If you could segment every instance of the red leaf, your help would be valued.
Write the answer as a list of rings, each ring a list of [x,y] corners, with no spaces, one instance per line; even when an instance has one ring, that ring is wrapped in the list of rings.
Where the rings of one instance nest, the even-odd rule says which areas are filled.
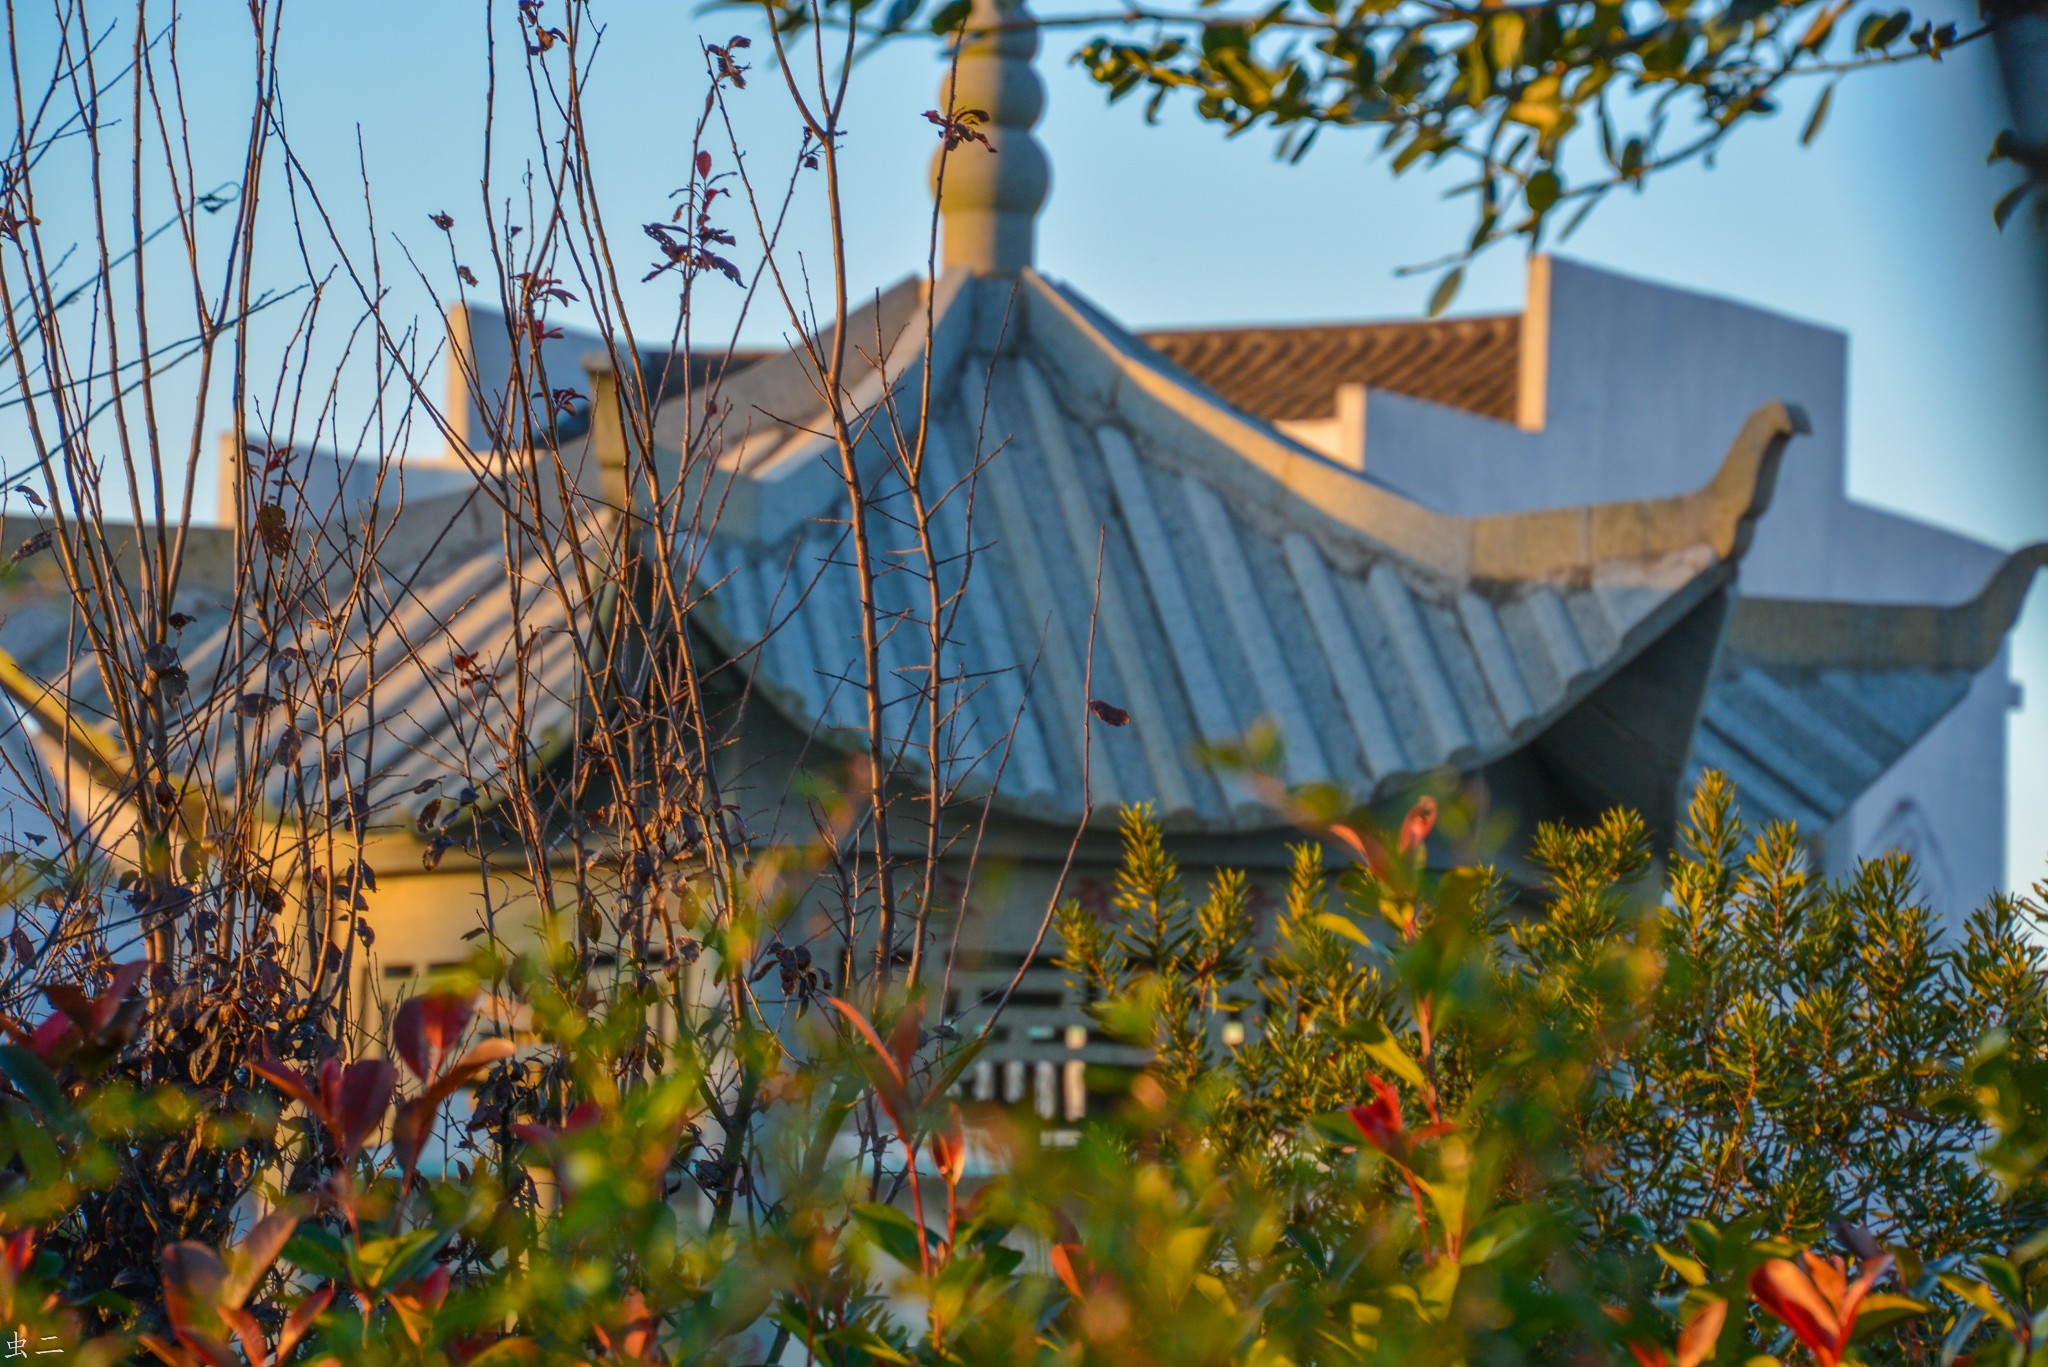
[[[181,1334],[206,1331],[214,1326],[228,1271],[215,1252],[203,1243],[183,1241],[164,1246],[160,1255],[165,1311],[173,1326]]]
[[[1348,1108],[1346,1112],[1368,1143],[1397,1162],[1405,1164],[1408,1158],[1409,1144],[1401,1111],[1399,1092],[1395,1087],[1375,1075],[1368,1075],[1366,1080],[1376,1094],[1371,1102]]]
[[[395,1072],[387,1059],[367,1059],[348,1065],[345,1070],[333,1059],[322,1064],[321,1095],[326,1122],[345,1159],[354,1155],[384,1118],[394,1088]]]
[[[260,1220],[229,1255],[229,1274],[221,1287],[221,1304],[234,1308],[243,1306],[281,1252],[299,1222],[299,1213],[290,1206],[275,1208]]]
[[[845,1016],[869,1046],[886,1071],[883,1075],[871,1077],[883,1106],[900,1125],[909,1116],[907,1071],[916,1038],[916,1018],[914,1012],[905,1009],[892,1033],[890,1043],[886,1045],[866,1018],[856,1007],[836,997],[827,996],[828,1002]],[[906,1023],[909,1031],[909,1049],[903,1047]]]
[[[1622,1326],[1623,1344],[1641,1367],[1671,1367],[1670,1357],[1658,1343],[1631,1336],[1632,1317],[1625,1309],[1610,1306],[1605,1308],[1606,1315]]]
[[[1358,862],[1364,865],[1378,878],[1384,880],[1390,872],[1390,866],[1383,846],[1377,838],[1366,836],[1347,824],[1336,823],[1329,826],[1329,833],[1347,848]]]
[[[1676,1367],[1698,1367],[1713,1354],[1728,1313],[1728,1303],[1722,1300],[1715,1300],[1702,1305],[1684,1325],[1677,1341]]]
[[[146,961],[134,961],[114,967],[110,986],[93,1003],[89,1027],[94,1034],[104,1032],[113,1022],[132,991],[141,981],[147,970]]]
[[[267,1046],[259,1041],[258,1052],[247,1061],[251,1071],[267,1080],[290,1099],[299,1103],[312,1113],[319,1115],[322,1109],[313,1080],[284,1065],[269,1055]]]
[[[711,154],[707,151],[700,150],[695,157],[697,173],[700,177],[708,177],[711,173],[713,162]]]
[[[303,1299],[294,1307],[280,1333],[274,1357],[275,1362],[282,1363],[288,1360],[292,1352],[311,1330],[316,1319],[326,1308],[335,1294],[335,1287],[329,1285]]]
[[[1423,795],[1413,806],[1403,821],[1398,838],[1398,850],[1404,855],[1412,855],[1421,849],[1434,826],[1438,815],[1437,805],[1433,798]]]
[[[89,1030],[94,1011],[94,1002],[78,988],[69,984],[56,983],[46,985],[43,989],[45,996],[54,1007],[83,1030]]]
[[[58,1014],[47,1018],[37,1027],[29,1041],[29,1048],[45,1063],[53,1062],[60,1052],[65,1052],[64,1047],[77,1032],[69,1019]]]
[[[393,1024],[393,1046],[410,1071],[422,1082],[429,1081],[466,1030],[473,1016],[473,1008],[469,997],[445,993],[419,995],[408,999],[399,1008]]]
[[[946,1126],[930,1135],[929,1144],[934,1163],[949,1187],[957,1187],[964,1176],[966,1157],[966,1144],[961,1114],[957,1105],[949,1108]]]
[[[536,1147],[546,1147],[564,1135],[574,1133],[593,1125],[599,1117],[600,1109],[596,1101],[584,1101],[571,1111],[559,1129],[545,1125],[529,1123],[512,1126],[513,1134],[523,1142]]]
[[[1788,1259],[1772,1259],[1754,1270],[1748,1282],[1754,1301],[1790,1328],[1822,1367],[1833,1367],[1839,1358],[1839,1345],[1845,1336],[1835,1309],[1803,1268]]]
[[[1085,1299],[1076,1265],[1076,1260],[1086,1260],[1077,1244],[1054,1243],[1049,1250],[1049,1260],[1056,1275],[1067,1290],[1077,1301]]]
[[[19,1281],[26,1273],[34,1258],[36,1230],[23,1229],[7,1237],[0,1245],[0,1267],[4,1267],[10,1281]]]
[[[253,1367],[261,1367],[268,1358],[268,1347],[261,1324],[254,1315],[240,1308],[223,1306],[219,1311],[221,1318],[235,1334]]]

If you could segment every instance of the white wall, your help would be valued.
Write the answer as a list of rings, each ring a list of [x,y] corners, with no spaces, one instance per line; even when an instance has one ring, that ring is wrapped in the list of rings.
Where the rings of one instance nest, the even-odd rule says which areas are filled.
[[[1960,932],[1964,917],[2002,884],[2005,866],[2006,718],[2016,696],[2004,654],[1979,675],[1969,694],[1874,783],[1829,832],[1826,843],[1828,873],[1846,874],[1856,863],[1896,847],[1913,854],[1922,874],[1922,892],[1931,907]]]

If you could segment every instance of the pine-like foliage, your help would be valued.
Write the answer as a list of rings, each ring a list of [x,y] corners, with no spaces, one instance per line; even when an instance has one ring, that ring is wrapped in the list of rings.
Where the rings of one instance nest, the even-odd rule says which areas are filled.
[[[2003,1192],[1975,1158],[1989,1132],[1966,1111],[1941,1102],[1957,1093],[1986,1035],[1997,1030],[2022,1057],[2048,1049],[2048,956],[2041,947],[2042,908],[2024,899],[1995,897],[1950,936],[1917,901],[1909,861],[1888,855],[1833,883],[1815,876],[1791,827],[1745,828],[1728,781],[1710,774],[1693,798],[1680,852],[1660,871],[1641,821],[1615,812],[1588,829],[1543,826],[1530,851],[1544,881],[1516,902],[1489,870],[1434,875],[1395,859],[1330,872],[1320,843],[1296,848],[1282,915],[1264,944],[1248,944],[1241,875],[1215,875],[1205,901],[1192,903],[1148,809],[1128,811],[1114,924],[1063,908],[1064,966],[1102,1029],[1150,1052],[1157,1081],[1204,1117],[1199,1140],[1226,1169],[1315,1208],[1331,1117],[1374,1096],[1374,1078],[1394,1082],[1414,1123],[1524,1124],[1472,1081],[1517,1052],[1573,1062],[1540,1108],[1576,1171],[1542,1175],[1553,1194],[1571,1186],[1587,1243],[1616,1252],[1636,1251],[1697,1219],[1813,1239],[1843,1221],[1888,1240],[1910,1238],[1922,1257],[2001,1248],[2040,1220],[2039,1196]]]
[[[1970,916],[1964,935],[1948,936],[1916,899],[1912,867],[1901,854],[1866,862],[1838,883],[1813,877],[1792,827],[1773,824],[1751,839],[1726,779],[1710,774],[1692,800],[1681,855],[1670,864],[1662,901],[1632,900],[1616,890],[1648,867],[1647,842],[1635,822],[1611,820],[1590,833],[1545,828],[1534,852],[1550,876],[1549,913],[1515,927],[1511,973],[1519,995],[1561,1030],[1590,1031],[1601,996],[1585,986],[1602,958],[1627,945],[1651,959],[1638,1015],[1600,1056],[1604,1068],[1574,1119],[1592,1211],[1609,1235],[1625,1223],[1671,1231],[1689,1217],[1723,1222],[1754,1215],[1768,1229],[1815,1230],[1844,1219],[1890,1240],[1912,1231],[1923,1257],[2002,1244],[2016,1232],[2014,1218],[1976,1157],[1983,1131],[1932,1102],[1954,1091],[1987,1033],[2001,1029],[2030,1057],[2048,1043],[2048,960],[2029,932],[2041,909],[1999,896]]]

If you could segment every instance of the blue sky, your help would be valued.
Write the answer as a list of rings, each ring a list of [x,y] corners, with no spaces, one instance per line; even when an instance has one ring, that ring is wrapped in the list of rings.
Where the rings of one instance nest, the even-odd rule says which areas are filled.
[[[1798,146],[1804,106],[1737,136],[1712,168],[1687,168],[1604,206],[1563,250],[1604,267],[1737,298],[1839,328],[1851,335],[1851,487],[1855,495],[2008,547],[2048,537],[2048,241],[2019,227],[1995,233],[1988,210],[2011,174],[1983,163],[2004,109],[1988,51],[1964,50],[1942,64],[1869,75],[1845,84],[1817,144]],[[1326,136],[1300,166],[1278,165],[1264,134],[1228,141],[1181,110],[1148,129],[1134,103],[1114,107],[1066,60],[1079,35],[1053,32],[1041,61],[1051,95],[1041,135],[1053,162],[1054,188],[1041,222],[1039,264],[1132,325],[1357,318],[1420,313],[1430,280],[1395,276],[1395,267],[1441,254],[1470,228],[1464,202],[1442,200],[1449,176],[1393,178],[1372,154],[1372,134]],[[330,209],[355,248],[368,245],[357,156],[366,170],[396,308],[432,308],[391,246],[401,238],[426,260],[446,262],[430,212],[454,213],[458,251],[481,254],[477,156],[481,144],[485,3],[366,1],[288,8],[283,68],[289,127],[298,153],[330,189]],[[634,224],[668,216],[705,86],[696,41],[747,29],[745,19],[666,0],[607,0],[595,8],[609,26],[589,104],[600,136],[595,172],[614,224],[641,247]],[[930,44],[906,43],[861,65],[847,119],[852,280],[877,287],[923,267],[929,206],[925,180],[939,67]],[[2024,884],[2048,873],[2048,594],[2037,589],[2014,643],[2014,665],[2028,700],[2012,720],[2009,873]],[[200,162],[235,176],[247,84],[247,22],[236,5],[207,5],[192,12],[183,45]],[[780,183],[795,145],[795,119],[780,91],[761,78],[734,105],[755,175]],[[1518,251],[1498,251],[1472,271],[1457,308],[1487,312],[1520,307],[1524,264]],[[824,245],[812,200],[796,207],[792,240],[820,275]],[[737,317],[735,292],[710,291],[700,300],[699,333]],[[673,312],[660,282],[633,295],[635,315],[658,323]],[[782,329],[766,310],[740,329],[751,342],[772,342]],[[295,273],[292,249],[277,238],[260,266]],[[501,99],[516,82],[516,54],[501,50]],[[504,162],[499,193],[516,188]]]

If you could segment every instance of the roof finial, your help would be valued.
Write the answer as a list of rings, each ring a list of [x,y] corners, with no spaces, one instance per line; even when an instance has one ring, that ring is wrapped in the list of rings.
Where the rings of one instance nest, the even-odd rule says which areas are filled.
[[[1032,62],[1039,46],[1039,31],[1022,0],[974,0],[956,67],[941,80],[940,101],[956,117],[968,110],[987,111],[988,123],[977,127],[986,134],[991,148],[965,142],[945,154],[941,204],[943,269],[968,268],[984,274],[1012,275],[1033,263],[1036,215],[1048,193],[1050,174],[1047,158],[1031,131],[1043,112],[1046,92]],[[940,164],[934,159],[934,181]]]

